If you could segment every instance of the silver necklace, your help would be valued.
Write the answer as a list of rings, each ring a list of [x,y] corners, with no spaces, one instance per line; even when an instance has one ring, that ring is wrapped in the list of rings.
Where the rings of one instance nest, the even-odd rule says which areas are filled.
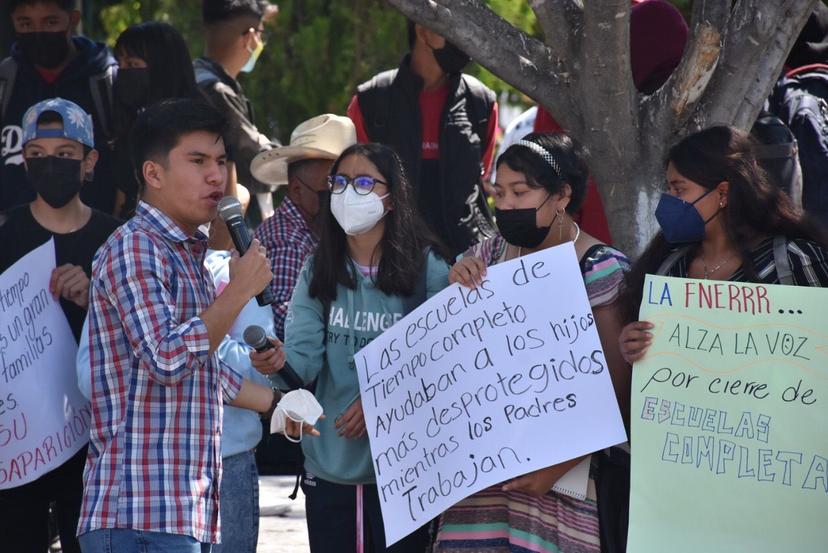
[[[706,280],[720,269],[730,261],[732,257],[727,257],[727,258],[711,269],[708,269],[706,262],[702,257],[704,275],[704,279]]]

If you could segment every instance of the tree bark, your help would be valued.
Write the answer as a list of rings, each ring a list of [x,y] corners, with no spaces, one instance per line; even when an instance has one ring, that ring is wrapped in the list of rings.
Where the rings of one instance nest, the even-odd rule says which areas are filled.
[[[819,0],[695,0],[689,38],[681,63],[661,89],[647,97],[634,90],[629,59],[629,0],[528,0],[545,34],[546,43],[527,36],[476,0],[388,0],[398,10],[461,47],[479,63],[544,106],[564,128],[591,150],[590,166],[604,201],[615,244],[632,256],[640,253],[657,229],[653,213],[664,184],[663,158],[668,147],[682,136],[715,123],[748,129],[757,116],[800,29]]]

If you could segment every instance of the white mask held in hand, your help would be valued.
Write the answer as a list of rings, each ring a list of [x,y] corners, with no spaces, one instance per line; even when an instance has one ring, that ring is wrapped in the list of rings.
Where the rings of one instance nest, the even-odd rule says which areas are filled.
[[[382,200],[388,196],[388,194],[381,197],[373,192],[363,195],[357,193],[352,186],[347,186],[343,192],[331,195],[331,211],[335,218],[346,234],[353,236],[362,234],[368,231],[376,225],[386,213]]]
[[[283,396],[277,405],[271,418],[270,429],[271,434],[282,432],[288,440],[297,443],[302,441],[302,422],[313,426],[323,413],[323,409],[313,394],[303,388],[289,392]],[[300,424],[300,434],[298,439],[290,436],[285,432],[287,418]]]

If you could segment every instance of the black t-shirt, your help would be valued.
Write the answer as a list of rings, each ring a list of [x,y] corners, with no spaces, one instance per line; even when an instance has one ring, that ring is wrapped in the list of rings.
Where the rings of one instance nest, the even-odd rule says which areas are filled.
[[[23,205],[10,210],[0,217],[0,273],[5,271],[24,256],[54,237],[57,267],[67,263],[82,267],[87,276],[91,276],[91,263],[97,250],[120,224],[117,219],[94,209],[88,223],[77,231],[65,234],[56,234],[40,225],[33,216],[29,205]],[[60,303],[75,337],[79,339],[86,314],[86,310],[71,302],[61,298]],[[5,222],[1,221],[5,216]]]

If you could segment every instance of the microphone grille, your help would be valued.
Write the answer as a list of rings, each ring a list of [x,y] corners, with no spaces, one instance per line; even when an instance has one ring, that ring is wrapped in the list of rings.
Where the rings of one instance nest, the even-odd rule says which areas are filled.
[[[243,337],[245,342],[250,346],[255,348],[267,340],[264,329],[260,326],[256,325],[251,325],[244,330]]]
[[[226,222],[233,218],[242,216],[242,208],[238,199],[232,196],[225,196],[218,202],[218,208],[219,216]]]

